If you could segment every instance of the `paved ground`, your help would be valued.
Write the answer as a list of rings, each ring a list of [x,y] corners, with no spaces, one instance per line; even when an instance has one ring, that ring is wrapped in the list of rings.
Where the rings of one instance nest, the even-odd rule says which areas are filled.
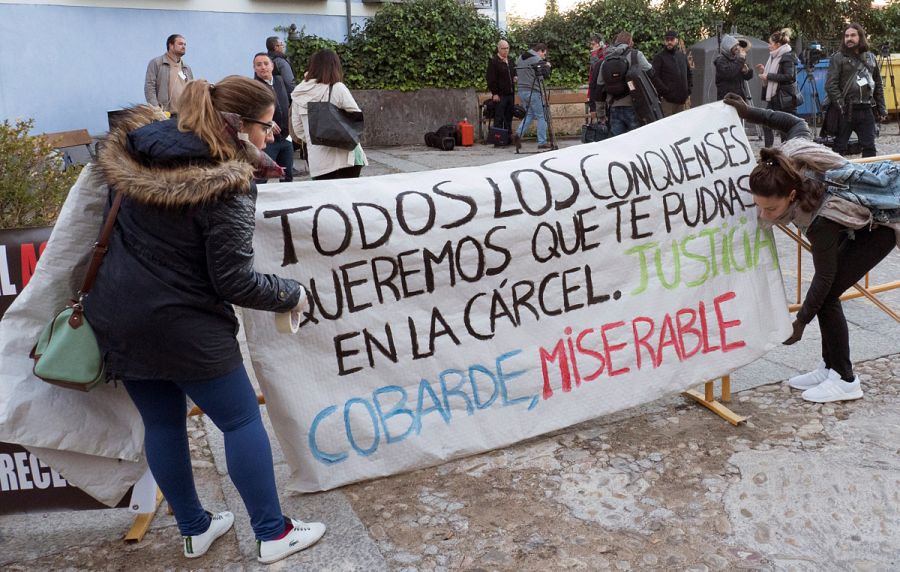
[[[126,546],[120,539],[132,520],[125,509],[0,517],[0,567],[9,570],[106,570],[257,569],[442,571],[535,570],[900,570],[900,326],[862,300],[844,304],[851,326],[852,352],[867,396],[859,402],[837,405],[809,405],[779,382],[815,364],[819,346],[817,328],[811,326],[800,344],[779,349],[736,373],[732,408],[751,419],[737,429],[677,396],[505,448],[427,469],[312,495],[281,495],[286,514],[326,521],[330,530],[320,544],[284,562],[264,568],[255,564],[253,539],[243,507],[226,474],[221,436],[204,417],[189,420],[195,470],[201,494],[211,509],[235,511],[237,525],[205,557],[189,562],[181,557],[177,528],[163,505],[143,542]],[[371,150],[366,175],[481,164],[515,157],[510,150],[477,146],[448,153],[415,147]],[[793,292],[796,276],[795,247],[785,238],[778,242],[788,291]],[[900,278],[900,254],[896,250],[872,276],[873,284]],[[900,153],[900,137],[890,136],[879,140],[882,153]],[[274,443],[278,481],[286,481],[288,471],[278,446]],[[900,307],[900,291],[880,296],[896,309]]]

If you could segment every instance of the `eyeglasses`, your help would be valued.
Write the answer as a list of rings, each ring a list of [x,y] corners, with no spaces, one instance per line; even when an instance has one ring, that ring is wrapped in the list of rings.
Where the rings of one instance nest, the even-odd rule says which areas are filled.
[[[245,117],[241,117],[241,120],[244,121],[260,125],[265,127],[266,136],[273,133],[275,126],[275,122],[273,121],[266,122],[250,118]]]

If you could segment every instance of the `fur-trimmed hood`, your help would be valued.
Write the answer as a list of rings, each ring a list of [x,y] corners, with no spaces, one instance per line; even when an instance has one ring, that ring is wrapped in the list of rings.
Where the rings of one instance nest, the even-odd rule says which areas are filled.
[[[169,120],[157,109],[147,106],[137,106],[124,115],[102,143],[97,163],[108,184],[129,199],[145,204],[162,207],[174,207],[193,206],[214,201],[227,195],[250,193],[254,167],[249,160],[237,159],[217,163],[210,157],[207,145],[192,133],[178,131],[175,120]]]

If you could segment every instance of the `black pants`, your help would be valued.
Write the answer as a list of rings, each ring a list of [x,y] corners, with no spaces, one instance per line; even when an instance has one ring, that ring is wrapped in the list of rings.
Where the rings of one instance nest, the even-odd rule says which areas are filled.
[[[358,165],[356,166],[352,166],[346,167],[321,175],[311,178],[311,180],[324,180],[335,179],[356,178],[360,177],[362,165]]]
[[[768,148],[774,144],[774,132],[770,127],[763,126],[764,146]],[[767,109],[770,109],[774,111],[784,111],[796,115],[796,108],[782,109],[776,101],[772,100],[767,102]],[[783,143],[785,140],[786,134],[780,133],[780,138]]]
[[[876,156],[875,137],[875,117],[873,108],[868,105],[850,105],[849,109],[845,109],[842,117],[840,129],[834,143],[834,151],[844,155],[847,151],[849,138],[852,132],[856,132],[861,149],[861,157],[871,157]]]
[[[849,288],[887,256],[896,245],[896,237],[893,229],[883,226],[876,226],[871,229],[865,228],[854,231],[854,238],[844,237],[839,247],[838,260],[838,270],[830,290],[817,314],[822,341],[822,354],[826,367],[839,373],[843,380],[852,382],[854,378],[850,356],[848,328],[839,297]]]
[[[285,174],[281,181],[284,182],[293,182],[293,165],[294,151],[292,142],[285,139],[281,139],[268,144],[263,151],[277,164],[285,169]]]
[[[511,93],[510,95],[500,95],[499,100],[495,104],[495,114],[493,126],[499,128],[507,129],[511,131],[513,113],[513,109],[515,98]]]

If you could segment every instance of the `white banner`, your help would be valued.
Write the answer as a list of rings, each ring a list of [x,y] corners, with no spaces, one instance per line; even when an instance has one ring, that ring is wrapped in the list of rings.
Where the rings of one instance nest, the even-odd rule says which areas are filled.
[[[303,491],[321,490],[372,477],[391,474],[498,447],[659,398],[730,372],[760,356],[789,336],[789,320],[772,234],[758,229],[747,180],[756,161],[734,110],[719,103],[700,107],[611,140],[486,166],[348,180],[267,186],[258,194],[255,268],[298,279],[308,286],[312,305],[297,336],[276,333],[270,313],[244,312],[250,351],[274,427],[292,470],[291,487]]]

